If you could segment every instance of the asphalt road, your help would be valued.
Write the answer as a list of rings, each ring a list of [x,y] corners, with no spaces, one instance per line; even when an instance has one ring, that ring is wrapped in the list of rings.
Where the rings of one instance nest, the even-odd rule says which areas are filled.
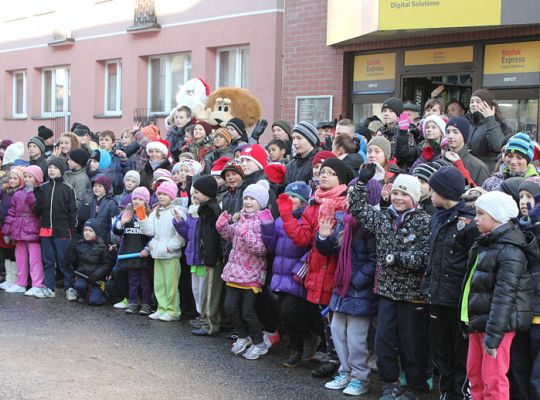
[[[249,361],[229,353],[231,341],[222,336],[209,338],[191,336],[188,322],[161,322],[137,315],[128,315],[109,306],[94,308],[77,303],[67,303],[62,291],[58,290],[56,299],[36,299],[17,294],[0,293],[0,399],[22,399],[27,400],[48,399],[206,399],[345,399],[350,397],[324,388],[324,380],[311,378],[308,372],[319,364],[309,363],[293,369],[281,367],[280,362],[285,354],[284,348],[273,349],[260,360]],[[374,389],[362,399],[378,399],[381,389],[373,375]]]

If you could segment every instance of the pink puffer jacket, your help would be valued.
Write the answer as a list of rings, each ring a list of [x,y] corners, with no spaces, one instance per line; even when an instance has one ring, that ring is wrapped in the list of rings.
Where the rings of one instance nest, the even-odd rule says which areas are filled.
[[[35,213],[35,206],[36,200],[34,192],[26,192],[24,188],[19,190],[13,195],[10,207],[2,228],[2,232],[4,236],[9,236],[11,240],[19,241],[39,241],[39,232],[40,228],[39,221]]]

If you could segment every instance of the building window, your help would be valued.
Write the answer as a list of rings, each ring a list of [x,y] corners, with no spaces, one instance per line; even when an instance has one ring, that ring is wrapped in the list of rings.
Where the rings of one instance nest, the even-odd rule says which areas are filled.
[[[249,48],[245,47],[240,48],[231,48],[218,50],[217,57],[217,61],[216,82],[218,83],[218,87],[228,86],[248,88],[249,84]]]
[[[109,61],[105,63],[105,99],[104,103],[105,107],[105,114],[110,115],[117,115],[121,114],[121,61]]]
[[[18,71],[13,73],[13,107],[12,111],[13,117],[24,118],[27,116],[26,107],[26,71]]]
[[[179,89],[179,87],[191,78],[191,53],[183,53],[166,56],[151,57],[149,61],[149,97],[148,102],[151,113],[168,113],[176,104],[175,96]]]
[[[70,102],[70,70],[66,67],[56,67],[58,68],[44,69],[42,72],[42,106],[41,108],[43,116],[53,116],[57,113],[62,113],[69,112]]]

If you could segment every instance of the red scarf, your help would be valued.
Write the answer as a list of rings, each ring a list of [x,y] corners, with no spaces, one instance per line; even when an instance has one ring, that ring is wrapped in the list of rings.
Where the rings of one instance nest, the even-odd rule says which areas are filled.
[[[347,196],[346,198],[347,185],[342,184],[329,190],[325,191],[319,188],[315,191],[314,198],[317,203],[321,204],[319,211],[319,220],[328,220],[335,221],[335,213],[338,211],[343,211],[347,209]]]

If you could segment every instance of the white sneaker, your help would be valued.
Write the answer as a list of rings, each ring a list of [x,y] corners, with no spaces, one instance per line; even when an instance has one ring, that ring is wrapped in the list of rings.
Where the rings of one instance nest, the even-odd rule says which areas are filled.
[[[18,284],[13,284],[13,285],[6,289],[5,291],[8,293],[22,293],[26,292],[26,287],[17,285]]]
[[[0,284],[0,289],[2,290],[6,290],[15,284],[13,282],[5,281],[4,282]]]
[[[243,355],[243,357],[249,360],[255,360],[259,358],[259,357],[268,353],[268,349],[264,342],[261,343],[257,345],[252,345]]]
[[[169,322],[178,320],[174,317],[167,313],[165,313],[160,315],[159,315],[158,319],[161,321]]]
[[[77,301],[78,297],[78,295],[75,289],[71,288],[68,288],[66,292],[66,299],[71,302]]]
[[[239,355],[247,349],[252,344],[251,340],[248,336],[247,338],[238,338],[233,345],[230,351],[236,355]]]
[[[342,390],[348,387],[350,381],[350,377],[346,375],[342,374],[337,374],[332,381],[328,382],[325,384],[325,388],[333,390]]]
[[[158,320],[162,314],[159,312],[157,311],[149,315],[149,318],[154,320]]]
[[[128,299],[124,298],[123,300],[119,302],[114,304],[113,307],[113,308],[118,309],[127,309],[128,307]]]
[[[39,288],[39,289],[34,295],[34,297],[39,298],[54,298],[55,296],[55,291],[54,293],[51,289],[44,287],[43,288]]]
[[[41,288],[35,287],[31,287],[30,289],[25,292],[24,293],[25,296],[29,296],[33,297]]]
[[[369,390],[368,385],[356,379],[351,379],[347,387],[343,390],[343,394],[354,396],[360,396],[367,393]]]

